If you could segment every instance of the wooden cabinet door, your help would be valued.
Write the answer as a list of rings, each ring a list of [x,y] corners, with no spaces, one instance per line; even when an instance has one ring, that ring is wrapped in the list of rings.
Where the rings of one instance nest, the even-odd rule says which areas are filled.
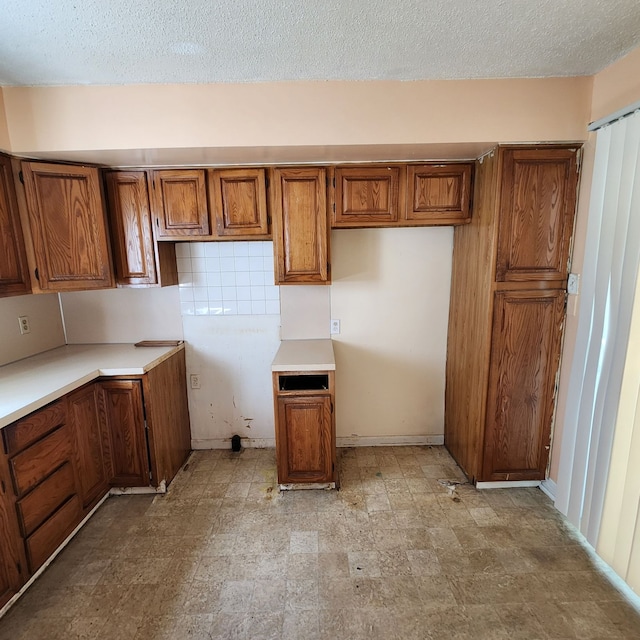
[[[401,167],[366,166],[368,167],[336,167],[334,175],[335,180],[332,227],[364,227],[389,226],[398,222],[404,192],[401,188]]]
[[[407,197],[404,218],[407,222],[418,224],[422,223],[450,225],[467,222],[470,218],[470,200],[472,164],[456,164],[452,163],[445,165],[408,165],[407,170]]]
[[[180,170],[159,170],[150,172],[153,186],[153,193],[152,204],[156,221],[156,237],[161,238],[178,238],[188,236],[197,236],[208,235],[210,231],[206,192],[205,170],[190,169]]]
[[[277,450],[278,460],[278,480],[280,484],[305,482],[310,483],[333,482],[333,448],[331,400],[329,395],[316,395],[304,396],[287,396],[278,398]]]
[[[273,174],[272,205],[274,249],[276,268],[276,284],[298,283],[303,284],[326,284],[330,282],[328,260],[328,241],[326,195],[326,169],[319,167],[311,168],[290,168],[274,169]]]
[[[494,303],[493,335],[491,348],[483,470],[479,480],[544,480],[549,451],[551,423],[554,411],[556,377],[558,372],[565,307],[565,294],[563,290],[499,292],[495,294]]]
[[[242,169],[209,170],[208,174],[212,216],[215,220],[216,235],[222,237],[269,237],[266,190],[265,170],[258,168]]]
[[[101,420],[109,435],[112,469],[111,485],[120,487],[137,486],[148,486],[150,482],[148,449],[145,429],[141,383],[137,380],[111,380],[100,382],[101,396],[100,406]]]
[[[68,418],[72,426],[76,445],[76,460],[82,506],[88,511],[109,489],[109,482],[112,475],[110,463],[110,445],[108,436],[100,421],[98,399],[99,386],[95,384],[90,384],[68,395]]]
[[[171,243],[155,243],[153,236],[148,184],[146,171],[110,171],[105,174],[107,193],[107,200],[112,232],[116,281],[119,286],[136,286],[173,285],[177,284],[177,272],[175,254],[175,245]]]
[[[31,291],[24,241],[20,222],[10,159],[6,156],[0,154],[0,297],[23,294]]]
[[[98,170],[90,167],[29,162],[23,162],[22,166],[37,272],[36,276],[41,290],[62,291],[109,288],[113,286],[105,213],[103,205]]]
[[[502,181],[500,202],[496,275],[496,281],[561,281],[567,278],[570,246],[574,223],[578,174],[575,149],[546,148],[532,149],[503,149]]]
[[[19,590],[26,580],[25,570],[26,566],[23,542],[20,536],[15,508],[15,498],[11,489],[11,484],[5,457],[0,454],[0,609]]]

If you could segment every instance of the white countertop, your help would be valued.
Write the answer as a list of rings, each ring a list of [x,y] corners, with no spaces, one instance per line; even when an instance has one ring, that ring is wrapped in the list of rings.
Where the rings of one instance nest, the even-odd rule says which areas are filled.
[[[282,341],[279,349],[272,363],[272,371],[276,372],[289,371],[332,371],[336,369],[333,348],[333,343],[331,339],[319,339],[317,340],[288,340]]]
[[[64,346],[0,367],[0,428],[5,426],[100,376],[131,375],[142,375],[184,347],[183,343],[176,347],[135,347],[131,344],[86,344]]]

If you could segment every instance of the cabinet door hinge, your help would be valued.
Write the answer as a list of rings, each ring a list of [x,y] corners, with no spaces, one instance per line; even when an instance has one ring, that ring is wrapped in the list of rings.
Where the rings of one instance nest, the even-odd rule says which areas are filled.
[[[335,204],[335,202],[332,203],[333,212],[335,213],[336,209]]]
[[[40,281],[39,275],[39,271],[37,267],[36,267],[34,271],[34,275],[36,279],[36,280]]]
[[[0,480],[0,484],[2,491],[3,494],[6,493],[6,488],[4,480],[2,480],[1,482]]]
[[[20,182],[24,185],[24,177],[23,172],[24,171],[20,170],[18,175],[19,177]]]
[[[270,181],[268,176],[265,176],[265,187],[268,189],[270,185]]]
[[[337,187],[336,186],[335,176],[334,176],[332,181],[333,185],[333,188]]]
[[[22,567],[20,562],[18,562],[16,563],[16,567],[17,569],[19,574],[22,574]]]

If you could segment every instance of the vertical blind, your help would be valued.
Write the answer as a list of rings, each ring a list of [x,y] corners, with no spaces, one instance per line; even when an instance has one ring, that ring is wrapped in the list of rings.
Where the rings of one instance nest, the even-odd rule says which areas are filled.
[[[640,112],[598,129],[582,279],[575,353],[571,366],[568,389],[568,401],[562,436],[556,505],[583,534],[593,546],[597,546],[611,466],[611,459],[626,362],[628,356],[640,257]],[[640,465],[631,471],[640,481]]]

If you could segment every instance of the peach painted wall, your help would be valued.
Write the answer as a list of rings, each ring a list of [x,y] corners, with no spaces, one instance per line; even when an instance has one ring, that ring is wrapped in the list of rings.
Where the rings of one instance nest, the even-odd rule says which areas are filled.
[[[591,122],[600,119],[616,111],[640,100],[640,46],[624,57],[594,76],[591,115]]]
[[[0,149],[9,150],[10,146],[10,141],[4,105],[3,90],[0,86]]]
[[[244,147],[354,145],[495,141],[583,140],[589,113],[592,78],[569,78],[400,82],[307,82],[255,84],[26,87],[5,87],[3,93],[13,153],[73,150],[202,147]]]

